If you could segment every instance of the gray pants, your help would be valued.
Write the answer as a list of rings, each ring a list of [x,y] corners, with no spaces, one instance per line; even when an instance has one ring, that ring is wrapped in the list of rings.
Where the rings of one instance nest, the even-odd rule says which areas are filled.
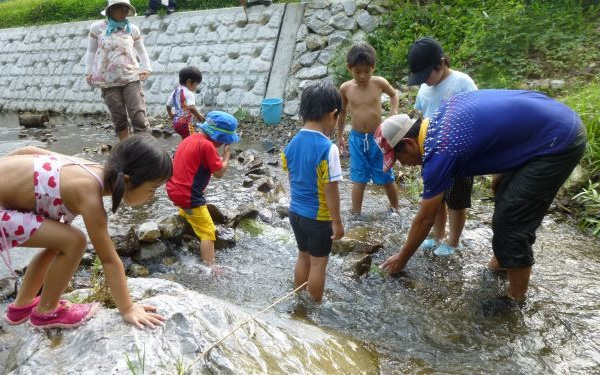
[[[114,125],[114,129],[117,134],[129,128],[128,115],[132,125],[134,133],[149,131],[149,126],[146,115],[146,108],[145,99],[141,84],[141,81],[135,81],[122,86],[111,87],[102,89],[102,97],[109,111],[111,119]]]

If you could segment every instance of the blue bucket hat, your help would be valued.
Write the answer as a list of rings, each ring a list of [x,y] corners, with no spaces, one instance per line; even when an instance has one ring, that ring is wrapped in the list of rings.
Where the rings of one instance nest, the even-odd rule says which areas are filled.
[[[200,125],[200,129],[208,135],[213,141],[225,144],[229,144],[239,142],[239,137],[236,132],[238,122],[234,116],[228,113],[220,111],[212,111],[206,114],[205,122]]]

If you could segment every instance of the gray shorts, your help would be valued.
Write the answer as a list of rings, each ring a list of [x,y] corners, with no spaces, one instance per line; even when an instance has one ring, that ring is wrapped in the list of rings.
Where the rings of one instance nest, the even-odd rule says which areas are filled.
[[[532,246],[536,238],[535,233],[559,189],[569,176],[583,155],[587,141],[584,129],[582,125],[571,145],[560,154],[542,156],[533,158],[516,171],[504,174],[496,192],[495,201],[495,208],[492,220],[493,236],[492,242],[494,254],[502,267],[509,268],[521,268],[530,266],[534,264]]]
[[[118,133],[129,128],[128,115],[132,125],[134,133],[145,132],[149,132],[149,126],[146,115],[146,108],[145,99],[141,83],[141,81],[135,81],[122,86],[111,87],[102,89],[102,97],[109,111],[111,119],[114,125],[115,132]]]

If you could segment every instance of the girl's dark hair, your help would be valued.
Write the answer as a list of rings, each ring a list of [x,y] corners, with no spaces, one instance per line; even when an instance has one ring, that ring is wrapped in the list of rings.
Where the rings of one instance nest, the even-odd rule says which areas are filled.
[[[172,160],[167,153],[157,142],[154,138],[148,135],[133,135],[120,142],[112,149],[104,166],[104,183],[110,190],[112,194],[112,212],[115,213],[119,207],[125,191],[125,186],[124,175],[128,175],[130,179],[131,188],[136,188],[148,181],[166,181],[172,176],[173,170]]]
[[[320,121],[326,114],[337,110],[335,117],[338,117],[342,108],[342,103],[341,96],[337,88],[335,87],[329,82],[324,81],[315,84],[308,87],[302,92],[299,113],[299,115],[304,122],[309,121]]]
[[[408,115],[412,119],[418,119],[415,122],[403,138],[418,138],[422,122],[422,116],[420,112],[415,110],[411,110]],[[404,148],[405,143],[401,141],[394,146],[394,150],[401,153]]]
[[[376,50],[369,44],[364,42],[353,46],[349,51],[347,55],[347,64],[351,67],[362,65],[365,65],[370,67],[374,67],[376,63]]]
[[[189,79],[194,83],[201,83],[202,81],[202,74],[200,70],[196,67],[194,66],[189,66],[182,68],[179,72],[179,83],[183,85],[185,85],[188,79]]]

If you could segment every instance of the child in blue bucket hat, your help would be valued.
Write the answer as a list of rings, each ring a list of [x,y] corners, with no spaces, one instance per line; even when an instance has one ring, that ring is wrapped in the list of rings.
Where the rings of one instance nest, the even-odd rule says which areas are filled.
[[[206,205],[204,191],[212,175],[218,178],[222,178],[228,168],[230,157],[230,145],[240,140],[236,132],[238,122],[235,117],[227,113],[219,111],[212,111],[207,114],[204,122],[197,127],[198,132],[191,135],[182,140],[175,153],[173,163],[173,175],[166,185],[167,194],[174,205],[179,207],[179,214],[189,223],[200,240],[200,253],[203,261],[212,266],[215,261],[214,245],[216,229]],[[219,154],[217,149],[223,145],[222,155]]]
[[[228,113],[220,111],[212,111],[207,114],[205,122],[199,125],[199,129],[209,136],[215,141],[227,145],[233,143],[239,142],[239,137],[236,132],[238,123],[236,118],[232,115]]]

